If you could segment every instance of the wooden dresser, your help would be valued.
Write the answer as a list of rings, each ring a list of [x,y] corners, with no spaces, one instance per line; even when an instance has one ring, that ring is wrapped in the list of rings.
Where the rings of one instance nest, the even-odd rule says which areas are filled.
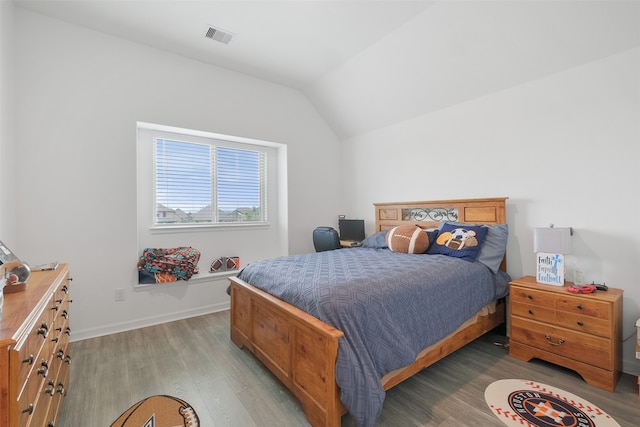
[[[27,289],[20,292],[5,294],[3,316],[0,322],[0,426],[16,427],[20,426],[41,427],[57,427],[57,417],[69,384],[69,364],[71,359],[68,353],[70,300],[70,281],[68,264],[60,264],[56,270],[33,272],[27,282]]]
[[[510,355],[522,360],[528,361],[533,358],[538,358],[573,370],[579,373],[587,383],[613,392],[620,375],[622,362],[622,290],[611,288],[590,294],[575,294],[567,291],[568,283],[563,286],[538,284],[533,276],[527,276],[510,283]]]

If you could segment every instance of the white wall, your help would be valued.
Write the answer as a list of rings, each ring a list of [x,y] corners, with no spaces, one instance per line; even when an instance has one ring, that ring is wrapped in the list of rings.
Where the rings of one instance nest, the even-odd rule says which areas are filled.
[[[12,202],[15,197],[15,189],[13,185],[13,178],[16,173],[16,167],[14,149],[14,130],[13,107],[14,96],[13,85],[13,7],[11,3],[0,2],[0,238],[10,249],[16,240],[15,229],[15,210]]]
[[[65,23],[18,8],[15,9],[16,157],[30,159],[13,180],[19,194],[15,204],[18,221],[16,242],[10,246],[22,259],[35,263],[57,260],[72,264],[74,309],[71,321],[75,340],[229,307],[225,279],[159,287],[149,291],[134,291],[132,286],[136,281],[137,242],[136,191],[136,121],[142,121],[275,142],[287,145],[289,185],[284,191],[289,197],[288,223],[273,222],[284,242],[260,240],[259,235],[247,233],[216,233],[222,253],[239,255],[244,262],[281,254],[282,247],[293,253],[313,251],[311,233],[315,225],[335,220],[338,209],[338,175],[327,172],[326,164],[339,165],[339,141],[300,92]],[[115,303],[115,288],[127,288],[126,301]],[[206,270],[211,260],[202,260],[200,264]]]
[[[574,227],[572,255],[568,258],[568,278],[572,279],[572,266],[578,263],[584,270],[588,281],[605,282],[610,286],[624,289],[624,371],[639,374],[640,366],[635,358],[635,321],[640,318],[640,289],[636,282],[637,264],[640,259],[640,199],[637,194],[640,174],[637,164],[640,130],[640,47],[409,120],[343,141],[343,157],[350,160],[344,169],[345,203],[354,214],[368,218],[368,230],[373,228],[372,202],[508,196],[507,214],[510,231],[508,251],[508,272],[514,277],[534,274],[533,228],[550,224]]]

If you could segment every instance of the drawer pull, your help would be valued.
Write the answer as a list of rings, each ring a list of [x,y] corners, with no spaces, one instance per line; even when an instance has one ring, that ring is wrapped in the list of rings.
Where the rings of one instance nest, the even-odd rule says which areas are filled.
[[[582,304],[578,304],[576,307],[580,310],[582,310],[584,308]]]
[[[61,304],[63,301],[63,299],[61,298],[54,301],[58,304]]]
[[[29,363],[27,364],[32,365],[34,361],[34,355],[32,354],[30,354],[29,357],[23,360],[22,363]]]
[[[52,306],[52,310],[58,311],[59,309],[59,305],[55,305],[53,308]]]
[[[581,321],[577,321],[577,324],[580,326],[584,326],[584,323]]]
[[[71,362],[71,357],[68,355],[67,355],[64,361],[65,363],[70,364]]]
[[[62,395],[64,396],[66,395],[66,391],[63,383],[61,382],[59,382],[58,385],[58,387],[56,391],[57,392]]]
[[[44,393],[49,395],[52,396],[53,396],[55,391],[53,387],[49,387],[44,390]]]
[[[61,315],[62,317],[66,319],[68,318],[68,314],[67,310],[63,310],[63,311]]]
[[[56,337],[51,340],[51,341],[57,343],[59,341],[59,337]]]
[[[533,300],[534,298],[534,296],[529,294],[528,297],[528,299]]]
[[[28,407],[21,412],[24,413],[32,414],[34,410],[34,406],[31,402]]]
[[[533,310],[529,309],[531,310],[528,310],[528,312],[530,315],[534,315],[534,314]]]
[[[64,359],[64,351],[65,350],[61,349],[57,351],[56,357],[62,360]]]
[[[545,337],[547,341],[550,345],[557,346],[558,346],[564,343],[566,341],[562,339],[560,339],[556,342],[554,342],[552,341],[550,336],[548,335],[545,336]]]

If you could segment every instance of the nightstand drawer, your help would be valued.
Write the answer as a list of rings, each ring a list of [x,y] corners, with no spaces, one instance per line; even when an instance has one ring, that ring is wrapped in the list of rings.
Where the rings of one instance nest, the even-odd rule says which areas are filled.
[[[554,295],[547,292],[517,287],[512,287],[510,291],[510,299],[512,303],[517,302],[539,306],[553,309],[555,306],[556,297]]]
[[[568,312],[605,320],[610,320],[610,309],[611,305],[607,302],[594,300],[591,300],[587,297],[573,297],[568,295],[557,298],[556,309]]]
[[[599,337],[610,338],[612,331],[612,327],[609,321],[579,314],[569,313],[570,312],[556,311],[556,324],[574,330],[586,333],[601,336]]]
[[[595,366],[610,370],[614,369],[610,340],[538,322],[517,317],[512,317],[511,330],[511,339],[532,347]]]
[[[541,306],[537,306],[529,303],[525,303],[511,300],[511,315],[523,317],[529,319],[537,320],[542,322],[546,322],[550,323],[554,321],[555,317],[555,310]]]

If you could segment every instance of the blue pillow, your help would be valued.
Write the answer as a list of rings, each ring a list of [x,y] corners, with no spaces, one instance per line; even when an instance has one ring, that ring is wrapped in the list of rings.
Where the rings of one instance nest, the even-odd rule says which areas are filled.
[[[374,248],[379,249],[388,248],[386,237],[388,230],[377,232],[365,238],[362,242],[360,246],[367,248]]]
[[[495,273],[499,270],[500,265],[504,257],[507,245],[508,237],[508,228],[507,224],[496,224],[498,225],[484,226],[488,231],[483,244],[482,245],[476,260],[484,264]]]
[[[487,227],[478,226],[466,224],[457,224],[445,222],[441,225],[439,234],[436,240],[430,247],[428,251],[429,254],[443,254],[448,256],[457,257],[472,262],[476,260],[483,242],[488,231]]]
[[[506,250],[508,238],[508,224],[498,224],[494,225],[478,225],[487,228],[487,233],[479,251],[476,261],[483,263],[485,265],[494,273],[498,271],[504,257]],[[468,224],[450,222],[449,224],[454,224],[460,226],[464,226]],[[447,222],[443,222],[439,225],[441,227]]]

